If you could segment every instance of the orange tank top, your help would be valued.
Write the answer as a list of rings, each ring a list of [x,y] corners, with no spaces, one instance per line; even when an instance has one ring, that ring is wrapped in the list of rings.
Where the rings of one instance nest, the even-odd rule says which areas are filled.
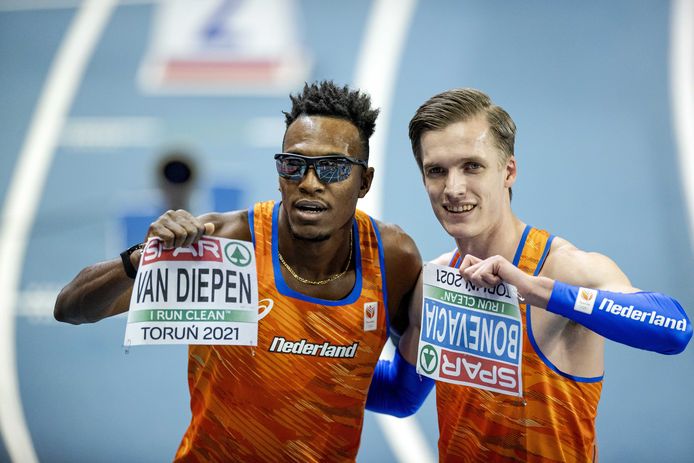
[[[305,296],[289,288],[283,279],[278,258],[277,229],[279,205],[272,202],[257,203],[248,213],[254,242],[258,276],[260,309],[257,347],[190,345],[189,350],[189,369],[188,376],[191,399],[192,419],[176,455],[176,461],[215,462],[294,462],[355,461],[360,440],[366,398],[375,365],[387,337],[388,328],[383,251],[376,223],[363,212],[357,211],[353,225],[356,262],[356,279],[354,289],[342,300],[325,300]]]
[[[593,462],[595,455],[595,421],[602,385],[602,376],[590,378],[572,376],[561,371],[544,356],[535,342],[531,325],[531,311],[527,305],[521,304],[523,330],[522,381],[522,398],[437,381],[437,404],[440,434],[439,443],[440,461],[445,462]],[[549,251],[553,237],[546,232],[528,226],[524,231],[513,263],[528,274],[538,275]],[[459,268],[462,259],[457,251],[449,265]]]

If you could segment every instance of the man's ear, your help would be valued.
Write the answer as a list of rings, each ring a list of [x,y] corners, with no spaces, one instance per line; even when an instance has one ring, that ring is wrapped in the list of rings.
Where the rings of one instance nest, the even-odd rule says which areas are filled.
[[[374,172],[375,172],[373,167],[369,167],[364,169],[361,177],[361,184],[359,194],[359,198],[363,198],[367,194],[370,189],[373,180]]]
[[[506,162],[505,170],[506,172],[506,176],[504,182],[504,186],[508,188],[512,187],[515,182],[517,174],[517,166],[515,156],[512,155]]]

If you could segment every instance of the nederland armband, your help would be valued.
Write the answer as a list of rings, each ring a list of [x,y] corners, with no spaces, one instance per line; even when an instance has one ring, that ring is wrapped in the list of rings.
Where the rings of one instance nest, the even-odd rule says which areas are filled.
[[[666,354],[677,354],[684,350],[692,336],[692,325],[685,311],[675,299],[663,294],[651,292],[620,293],[573,286],[555,280],[551,296],[547,306],[548,311],[564,316],[609,339],[634,347]]]
[[[435,382],[430,378],[419,375],[415,367],[407,362],[401,355],[397,348],[392,361],[382,360],[378,361],[375,369],[366,402],[366,409],[372,411],[402,418],[414,414],[420,407],[433,387]]]

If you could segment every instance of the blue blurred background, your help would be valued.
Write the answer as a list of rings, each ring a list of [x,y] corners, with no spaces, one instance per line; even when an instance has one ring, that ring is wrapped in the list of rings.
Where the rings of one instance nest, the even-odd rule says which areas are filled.
[[[171,60],[188,60],[184,70],[159,80],[148,69],[153,56],[166,51],[157,37],[166,31],[167,6],[209,12],[207,25],[225,25],[248,1],[132,1],[116,2],[99,34],[50,148],[46,174],[34,185],[40,194],[37,209],[22,205],[31,218],[24,255],[17,266],[16,303],[0,308],[9,318],[2,333],[16,332],[16,372],[26,425],[40,462],[170,461],[189,420],[185,347],[138,347],[125,354],[122,346],[126,318],[118,317],[78,328],[52,321],[52,309],[57,291],[89,263],[116,257],[141,231],[140,218],[156,215],[166,205],[155,176],[160,160],[171,149],[185,150],[197,165],[197,180],[189,202],[193,213],[246,207],[255,201],[279,198],[272,156],[281,146],[284,110],[289,109],[288,92],[299,90],[302,80],[333,79],[340,83],[361,84],[358,70],[370,46],[365,40],[376,9],[371,1],[330,2],[315,0],[288,2],[256,32],[284,43],[279,53],[295,68],[278,82],[267,78],[273,63],[252,67],[228,50],[260,53],[234,34],[220,38],[219,29],[201,28],[202,42]],[[519,179],[514,188],[513,208],[524,221],[562,236],[582,248],[610,255],[638,287],[672,294],[694,317],[694,265],[685,191],[680,175],[671,57],[674,2],[656,0],[566,1],[437,0],[415,2],[403,34],[381,126],[384,157],[377,172],[382,201],[374,207],[382,220],[398,224],[416,240],[425,259],[431,259],[455,246],[432,214],[409,144],[406,126],[417,107],[431,95],[453,87],[477,87],[487,92],[516,120]],[[605,381],[597,425],[601,462],[693,462],[694,388],[694,348],[669,358],[607,342]],[[18,166],[47,78],[83,4],[78,1],[25,1],[0,1],[0,198],[7,212],[10,184],[18,179]],[[392,447],[381,422],[367,412],[359,461],[404,461]],[[438,438],[434,394],[412,421],[433,456]],[[236,84],[222,87],[197,61],[226,58],[228,81]],[[0,461],[10,461],[8,445],[0,443]],[[2,228],[14,217],[3,215]],[[398,2],[383,2],[391,8],[400,8]]]

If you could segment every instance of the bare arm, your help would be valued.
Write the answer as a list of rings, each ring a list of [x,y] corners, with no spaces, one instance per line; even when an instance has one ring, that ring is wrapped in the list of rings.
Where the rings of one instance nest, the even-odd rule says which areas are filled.
[[[54,312],[56,320],[73,324],[90,323],[127,311],[134,281],[126,275],[120,258],[87,266],[61,291],[56,301]],[[148,231],[146,238],[159,237],[167,248],[187,246],[195,242],[204,234],[215,234],[222,237],[250,240],[250,234],[248,230],[247,215],[244,211],[226,214],[208,214],[197,218],[185,211],[168,211],[153,222]],[[135,251],[130,257],[134,268],[138,267],[142,251]]]
[[[395,328],[403,329],[394,322],[410,321],[392,360],[379,360],[375,369],[366,404],[368,410],[400,417],[409,416],[417,411],[435,384],[430,378],[422,378],[416,372],[416,339],[414,342],[413,353],[409,352],[416,331],[418,337],[420,320],[413,315],[414,301],[421,300],[421,258],[411,238],[395,226],[384,233],[384,228],[381,227],[385,250],[388,289],[389,309]],[[404,345],[408,352],[403,351]]]
[[[54,309],[54,316],[56,320],[73,324],[90,323],[127,311],[134,281],[126,275],[120,258],[98,263],[85,268],[66,286],[62,289],[56,301]]]
[[[386,272],[386,280],[388,300],[388,312],[392,327],[396,332],[401,333],[407,328],[409,306],[422,266],[421,256],[412,238],[395,225],[384,224],[379,222],[378,224],[383,243]]]
[[[462,275],[475,284],[487,287],[493,287],[502,281],[515,285],[525,302],[535,307],[546,308],[550,298],[555,280],[579,286],[629,293],[640,291],[633,287],[627,277],[612,260],[600,254],[582,251],[558,237],[539,276],[528,275],[501,256],[494,256],[484,260],[470,255],[466,255],[460,268]]]
[[[547,261],[539,276],[529,276],[500,256],[495,256],[482,261],[471,256],[465,257],[461,270],[464,277],[482,286],[493,286],[502,280],[515,285],[525,301],[535,307],[546,308],[548,312],[542,313],[542,330],[536,330],[536,324],[533,318],[533,331],[541,331],[537,340],[541,347],[545,339],[553,338],[555,342],[551,348],[555,350],[564,349],[566,357],[583,358],[578,364],[588,364],[590,360],[601,359],[603,337],[635,347],[667,354],[682,352],[691,337],[691,325],[685,312],[676,300],[664,294],[639,292],[614,262],[602,254],[583,252],[559,237],[553,245]]]

